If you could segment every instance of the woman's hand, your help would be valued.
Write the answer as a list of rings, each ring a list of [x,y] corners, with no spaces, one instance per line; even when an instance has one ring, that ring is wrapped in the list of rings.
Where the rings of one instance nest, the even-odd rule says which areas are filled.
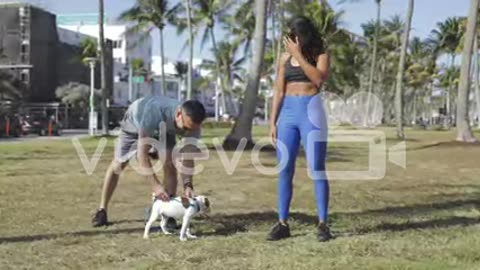
[[[271,125],[271,137],[273,145],[277,146],[276,145],[277,141],[277,129],[276,125]]]
[[[284,37],[284,45],[288,53],[293,57],[298,60],[302,55],[300,44],[297,36],[294,42],[290,37]]]

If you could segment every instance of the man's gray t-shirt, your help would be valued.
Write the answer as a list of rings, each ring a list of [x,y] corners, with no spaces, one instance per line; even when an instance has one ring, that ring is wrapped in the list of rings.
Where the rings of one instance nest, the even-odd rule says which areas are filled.
[[[163,96],[147,96],[134,101],[129,107],[126,113],[122,124],[122,128],[125,132],[139,134],[140,130],[142,130],[146,136],[153,137],[158,137],[160,122],[165,124],[167,134],[175,135],[179,135],[183,137],[191,137],[200,138],[200,130],[193,132],[186,132],[183,130],[177,128],[175,123],[176,111],[181,105],[180,101]]]

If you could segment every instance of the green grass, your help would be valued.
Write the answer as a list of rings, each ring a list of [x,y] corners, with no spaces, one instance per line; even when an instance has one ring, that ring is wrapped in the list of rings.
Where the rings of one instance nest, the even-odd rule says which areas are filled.
[[[95,229],[90,226],[91,215],[98,205],[104,172],[113,154],[112,139],[93,175],[87,176],[70,141],[33,141],[15,144],[0,144],[0,269],[433,269],[480,269],[480,170],[479,165],[480,147],[448,142],[455,137],[453,132],[407,130],[407,170],[388,163],[386,178],[379,181],[331,181],[331,226],[337,238],[329,243],[317,243],[314,237],[316,214],[312,182],[307,177],[306,162],[302,155],[298,159],[291,222],[293,237],[284,241],[272,243],[263,239],[276,218],[276,176],[262,176],[251,167],[250,153],[244,153],[234,174],[227,175],[214,151],[210,153],[210,159],[198,162],[206,169],[195,178],[197,192],[210,196],[213,210],[209,218],[195,219],[194,228],[202,238],[184,243],[177,236],[165,236],[153,233],[151,241],[142,240],[144,210],[150,202],[150,191],[148,183],[130,168],[123,175],[113,199],[109,214],[113,225],[106,228]],[[366,168],[368,158],[366,144],[330,144],[328,166],[330,170]],[[211,144],[213,137],[226,135],[227,129],[206,130],[205,141]],[[97,139],[85,139],[81,141],[90,157],[96,147]],[[264,152],[261,156],[263,163],[272,165],[276,164],[274,153]],[[393,129],[385,128],[388,146],[397,144]],[[259,137],[269,134],[265,128],[257,128],[255,134]]]

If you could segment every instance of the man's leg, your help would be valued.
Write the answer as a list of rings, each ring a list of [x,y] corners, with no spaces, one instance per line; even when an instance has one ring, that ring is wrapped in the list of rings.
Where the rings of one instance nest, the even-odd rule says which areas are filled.
[[[104,183],[102,191],[101,200],[100,204],[99,209],[103,209],[107,210],[110,201],[114,191],[118,183],[119,177],[121,173],[128,163],[129,162],[125,162],[121,163],[117,161],[114,160],[110,165],[105,176]]]
[[[110,165],[105,176],[102,192],[100,205],[92,220],[92,225],[95,227],[104,226],[108,225],[107,210],[108,204],[110,200],[117,185],[119,178],[120,174],[129,162],[122,163],[114,160]]]
[[[166,151],[165,162],[163,168],[164,175],[164,179],[163,183],[166,191],[170,196],[176,196],[177,187],[178,183],[177,176],[177,170],[175,166],[174,159],[172,153],[176,143],[176,136],[173,134],[168,134],[167,132],[166,139]],[[168,218],[166,221],[166,228],[170,231],[174,230],[177,226],[175,218]]]
[[[128,161],[131,157],[135,155],[136,151],[136,146],[137,138],[122,132],[116,142],[115,148],[114,159],[107,170],[104,180],[104,183],[99,208],[96,213],[92,220],[92,225],[95,227],[108,225],[107,210],[108,205],[111,198],[116,187],[121,173],[128,163]]]

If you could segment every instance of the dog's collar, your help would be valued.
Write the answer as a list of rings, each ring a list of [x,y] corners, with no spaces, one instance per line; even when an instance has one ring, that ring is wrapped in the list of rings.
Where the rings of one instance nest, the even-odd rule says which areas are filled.
[[[198,201],[196,200],[198,199],[193,198],[192,197],[193,203],[189,203],[189,206],[193,206],[195,208],[196,212],[200,212],[200,205]],[[182,203],[182,201],[177,199],[172,199],[178,202]]]
[[[200,212],[200,205],[198,201],[194,198],[193,199],[194,203],[189,205],[194,206],[197,212]]]

